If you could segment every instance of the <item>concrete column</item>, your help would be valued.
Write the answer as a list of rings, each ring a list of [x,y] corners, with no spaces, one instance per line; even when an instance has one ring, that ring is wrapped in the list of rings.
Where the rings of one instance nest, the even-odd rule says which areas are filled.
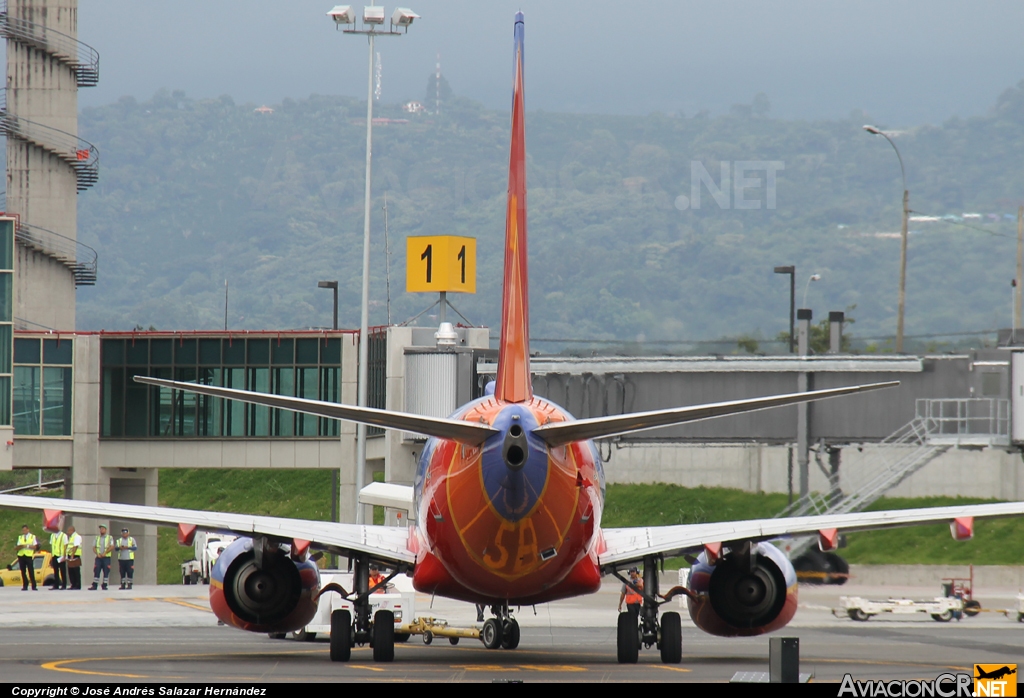
[[[842,335],[845,316],[842,311],[831,311],[829,314],[830,338],[830,346],[829,353],[834,354],[842,353]]]
[[[7,138],[6,166],[6,210],[19,215],[23,221],[74,240],[77,236],[77,179],[70,165],[46,149],[16,137]],[[14,39],[7,39],[6,109],[13,116],[77,136],[77,84],[75,74],[68,65],[51,54]],[[19,246],[16,263],[14,311],[17,325],[33,329],[41,328],[71,330],[75,329],[75,289],[72,271],[52,257]],[[77,38],[77,0],[8,0],[7,14],[12,21],[25,21]]]
[[[799,473],[799,491],[800,497],[805,497],[809,492],[809,442],[810,420],[810,404],[801,402],[797,407],[797,458]],[[798,354],[803,357],[809,356],[810,326],[813,312],[809,309],[797,309],[798,331]],[[807,392],[810,388],[811,373],[801,371],[797,375],[797,392]]]
[[[356,436],[355,423],[347,421],[340,421],[341,460],[338,464],[339,484],[339,520],[342,522],[355,523],[356,493],[355,488]],[[349,333],[342,336],[341,403],[355,405],[357,402],[358,354],[358,336],[354,333]]]

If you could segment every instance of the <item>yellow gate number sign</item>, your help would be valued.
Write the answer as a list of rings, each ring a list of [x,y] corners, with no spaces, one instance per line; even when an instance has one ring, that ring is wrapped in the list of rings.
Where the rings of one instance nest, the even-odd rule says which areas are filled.
[[[476,293],[476,240],[470,237],[450,236],[407,237],[407,271],[406,280],[407,292],[447,292]]]

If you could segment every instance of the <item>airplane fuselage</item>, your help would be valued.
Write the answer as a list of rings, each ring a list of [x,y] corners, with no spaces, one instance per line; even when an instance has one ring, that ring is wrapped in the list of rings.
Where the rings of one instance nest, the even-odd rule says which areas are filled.
[[[416,590],[477,603],[533,604],[594,592],[601,586],[598,560],[605,481],[598,452],[591,440],[550,448],[531,432],[539,425],[573,419],[560,407],[538,396],[519,403],[508,403],[487,395],[462,407],[451,417],[489,425],[501,432],[479,447],[466,446],[447,439],[429,438],[420,457],[415,486],[414,530],[410,531],[410,545],[419,557],[413,581]],[[509,467],[518,454],[508,455],[509,434],[518,435],[517,428],[526,436],[520,467]]]

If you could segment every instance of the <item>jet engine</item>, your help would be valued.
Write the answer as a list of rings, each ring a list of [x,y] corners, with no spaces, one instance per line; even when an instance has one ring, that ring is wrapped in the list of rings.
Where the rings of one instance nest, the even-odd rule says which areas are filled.
[[[227,547],[217,560],[211,574],[210,597],[211,608],[220,620],[227,624],[244,630],[262,633],[280,633],[302,629],[314,616],[317,609],[316,597],[320,584],[319,573],[315,564],[307,559],[297,560],[292,557],[289,546],[246,538],[239,538]]]
[[[689,613],[696,625],[708,633],[725,637],[758,635],[782,628],[792,619],[797,607],[797,579],[793,566],[779,549],[768,543],[735,545],[716,560],[703,551],[691,569],[689,588],[698,595],[689,599]]]

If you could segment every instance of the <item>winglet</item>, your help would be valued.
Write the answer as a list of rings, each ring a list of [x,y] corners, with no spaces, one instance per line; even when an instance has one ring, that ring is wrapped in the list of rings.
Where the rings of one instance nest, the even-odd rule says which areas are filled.
[[[529,317],[527,260],[526,171],[523,79],[524,18],[521,11],[515,15],[514,40],[514,82],[505,245],[504,276],[501,334],[495,390],[495,397],[506,402],[521,403],[532,397],[529,354]]]

